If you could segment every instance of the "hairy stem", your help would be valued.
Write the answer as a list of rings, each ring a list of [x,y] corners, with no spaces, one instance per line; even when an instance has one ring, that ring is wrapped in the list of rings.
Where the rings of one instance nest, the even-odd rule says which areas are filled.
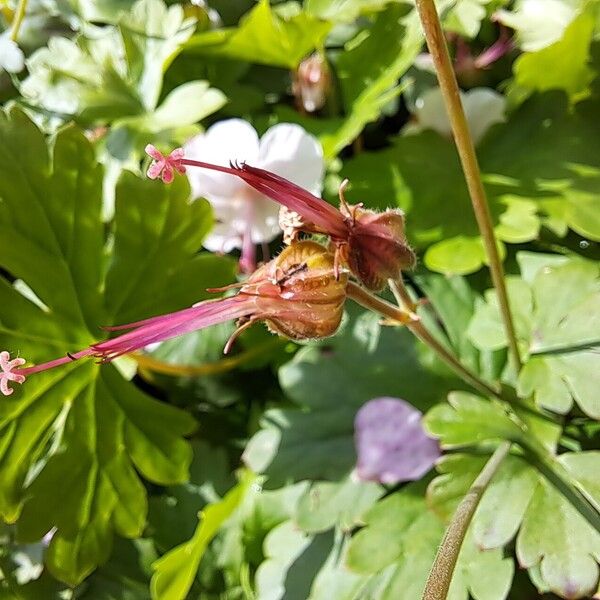
[[[377,312],[394,321],[405,324],[408,329],[419,339],[428,346],[467,383],[485,396],[491,396],[502,399],[500,392],[481,379],[480,377],[465,366],[441,343],[426,329],[416,315],[412,311],[399,308],[380,298],[370,293],[363,288],[350,281],[347,288],[348,296],[367,309]]]
[[[477,222],[483,241],[494,286],[497,292],[500,310],[512,357],[517,371],[521,368],[521,359],[504,279],[504,271],[497,247],[489,208],[482,182],[477,158],[460,97],[458,85],[435,5],[433,0],[415,0],[425,34],[426,42],[433,59],[440,87],[445,103]]]
[[[19,0],[19,2],[14,16],[12,21],[10,37],[11,41],[17,42],[19,34],[20,29],[24,18],[27,6],[28,0]]]
[[[499,445],[475,480],[457,508],[443,538],[427,580],[421,600],[445,600],[447,596],[456,564],[463,541],[476,509],[486,489],[503,461],[510,451],[511,443],[506,441]]]

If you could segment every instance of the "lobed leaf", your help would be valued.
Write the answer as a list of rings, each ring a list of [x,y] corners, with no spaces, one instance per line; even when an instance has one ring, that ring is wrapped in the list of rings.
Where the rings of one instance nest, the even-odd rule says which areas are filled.
[[[84,347],[103,335],[98,326],[149,316],[185,306],[204,296],[204,288],[225,283],[232,276],[230,261],[195,254],[210,222],[210,213],[202,203],[187,204],[189,190],[184,180],[169,190],[127,174],[118,189],[116,226],[113,243],[106,245],[101,216],[101,173],[89,142],[74,126],[59,132],[49,153],[42,133],[18,110],[0,117],[0,267],[25,282],[27,298],[4,277],[0,277],[0,346],[38,363]],[[142,534],[147,512],[146,492],[138,473],[155,483],[170,484],[185,480],[192,452],[183,437],[194,429],[194,419],[180,410],[150,398],[124,379],[114,366],[103,367],[84,361],[33,376],[0,406],[0,512],[6,520],[17,521],[20,538],[35,542],[56,526],[47,556],[47,568],[58,578],[75,585],[109,556],[114,531],[128,538]],[[194,273],[195,280],[180,280]]]

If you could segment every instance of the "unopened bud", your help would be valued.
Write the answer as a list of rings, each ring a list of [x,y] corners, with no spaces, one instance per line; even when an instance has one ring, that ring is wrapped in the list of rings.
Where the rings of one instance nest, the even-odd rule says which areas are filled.
[[[294,77],[293,92],[300,107],[307,112],[311,113],[320,109],[325,105],[331,86],[331,76],[329,67],[326,60],[319,54],[314,54],[301,62]]]

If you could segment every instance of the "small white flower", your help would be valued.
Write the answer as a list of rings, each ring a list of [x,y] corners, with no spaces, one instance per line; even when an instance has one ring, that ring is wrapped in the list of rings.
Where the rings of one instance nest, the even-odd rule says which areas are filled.
[[[526,52],[533,52],[538,51],[560,40],[565,30],[577,15],[577,8],[583,3],[571,0],[519,0],[511,10],[499,10],[494,14],[494,18],[501,23],[515,30],[521,49]]]
[[[492,125],[505,121],[506,100],[504,96],[488,88],[475,88],[466,92],[461,92],[461,97],[470,131],[476,145]],[[416,122],[408,125],[403,131],[407,134],[417,133],[426,129],[432,129],[444,136],[451,137],[452,131],[441,92],[439,88],[435,87],[426,91],[415,103],[416,108],[415,112]]]
[[[319,142],[298,125],[284,123],[273,126],[259,139],[256,130],[247,122],[241,119],[229,119],[211,126],[206,132],[189,140],[184,147],[186,158],[228,166],[230,162],[246,162],[250,165],[270,171],[291,181],[315,194],[320,194],[324,169],[323,153]],[[200,169],[188,169],[187,173],[194,195],[208,199],[214,209],[216,225],[204,242],[205,247],[211,251],[228,252],[235,248],[243,250],[242,265],[251,268],[254,245],[269,242],[282,232],[278,222],[279,204],[256,191],[240,179],[227,174]]]
[[[4,70],[10,73],[19,73],[24,67],[24,54],[17,44],[10,37],[10,31],[8,30],[1,34],[0,35],[0,70]]]

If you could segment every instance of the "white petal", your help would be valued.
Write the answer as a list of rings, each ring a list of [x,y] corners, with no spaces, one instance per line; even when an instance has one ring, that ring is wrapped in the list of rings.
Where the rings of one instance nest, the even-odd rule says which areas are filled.
[[[283,123],[270,128],[261,139],[258,162],[255,166],[268,170],[288,179],[306,189],[317,194],[321,192],[324,169],[324,162],[322,148],[319,142],[298,125]]]
[[[532,52],[540,50],[559,40],[562,36],[565,29],[576,16],[579,3],[571,0],[521,0],[512,11],[500,10],[495,13],[497,20],[507,26],[516,30],[521,49],[527,52]]]
[[[467,92],[463,97],[463,102],[466,116],[474,143],[476,144],[480,141],[491,126],[505,120],[506,100],[504,96],[489,88],[476,88]]]
[[[8,35],[0,36],[0,67],[7,71],[7,72],[14,73],[20,72],[24,67],[24,54],[17,44],[8,37]]]
[[[203,246],[208,250],[212,252],[228,253],[234,249],[242,247],[242,241],[239,235],[224,224],[222,225],[215,225],[211,233],[207,236],[203,242]]]
[[[416,115],[419,125],[424,129],[432,129],[444,136],[450,137],[452,133],[450,123],[448,119],[441,91],[437,86],[429,89],[420,97],[416,100]]]
[[[251,231],[252,241],[257,244],[271,241],[276,237],[281,234],[281,230],[279,226],[279,213],[280,205],[266,197],[258,194],[253,201],[253,213],[251,221]]]
[[[505,120],[506,101],[504,97],[493,90],[486,88],[475,88],[465,93],[461,92],[461,96],[468,124],[475,144],[479,142],[492,125]],[[422,129],[432,129],[446,137],[452,137],[452,131],[440,89],[436,87],[426,91],[416,102],[416,115],[418,122],[418,128],[413,127],[406,133],[413,133]]]
[[[231,161],[247,161],[254,164],[257,160],[259,148],[258,136],[254,128],[247,122],[241,119],[229,119],[215,124],[204,133],[190,139],[184,146],[186,158],[228,166]],[[212,195],[221,196],[233,196],[246,185],[241,180],[234,176],[194,167],[187,167],[187,173],[194,195],[208,197]]]

